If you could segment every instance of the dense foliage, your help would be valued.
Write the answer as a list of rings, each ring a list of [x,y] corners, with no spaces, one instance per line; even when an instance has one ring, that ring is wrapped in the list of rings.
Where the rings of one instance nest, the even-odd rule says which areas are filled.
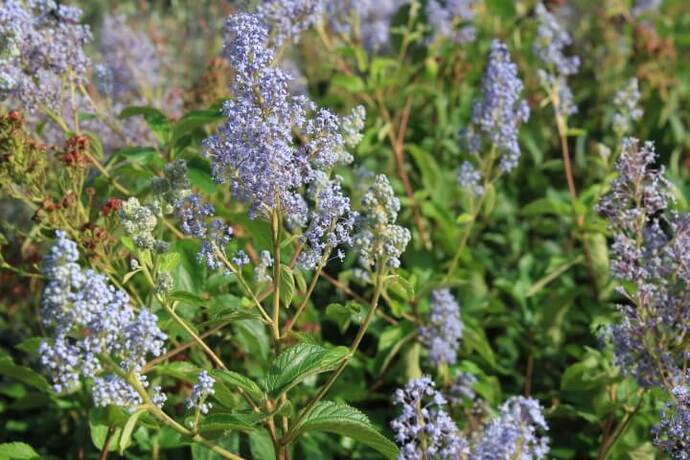
[[[688,211],[690,164],[690,5],[684,0],[319,0],[110,2],[106,1],[0,0],[0,458],[261,459],[615,459],[690,458],[690,215]]]

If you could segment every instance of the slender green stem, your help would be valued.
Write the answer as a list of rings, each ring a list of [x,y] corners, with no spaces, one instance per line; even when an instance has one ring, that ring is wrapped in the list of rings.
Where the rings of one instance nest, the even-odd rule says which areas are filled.
[[[197,433],[186,428],[169,416],[153,403],[148,394],[139,381],[134,378],[130,378],[129,382],[141,396],[146,404],[145,408],[162,422],[179,433],[186,436],[191,437],[193,441],[203,445],[224,458],[231,460],[243,460],[243,458],[221,447]]]
[[[155,404],[139,379],[132,373],[127,373],[119,366],[107,355],[99,355],[100,360],[108,365],[114,373],[125,381],[137,392],[144,402],[140,409],[144,409],[160,420],[163,423],[179,433],[190,438],[195,442],[201,444],[225,458],[231,460],[244,460],[243,458],[219,446],[200,435],[186,428],[171,417]]]
[[[332,372],[319,392],[308,402],[295,421],[292,428],[284,437],[281,441],[283,445],[287,445],[294,438],[296,429],[300,426],[300,422],[307,417],[315,405],[326,395],[340,375],[347,366],[350,360],[354,355],[358,348],[375,314],[383,288],[383,282],[384,276],[381,269],[377,270],[374,294],[371,301],[368,313],[360,327],[350,347],[349,352],[343,359],[338,367]]]
[[[456,270],[458,266],[460,258],[468,242],[471,232],[484,204],[488,187],[493,183],[493,167],[497,151],[496,147],[493,145],[487,158],[482,166],[482,175],[484,179],[483,184],[483,192],[477,201],[473,203],[470,215],[471,217],[470,221],[466,223],[457,249],[452,259],[443,282],[447,282]]]
[[[223,362],[185,321],[176,313],[167,300],[163,298],[160,294],[156,293],[155,296],[158,301],[168,313],[194,340],[209,356],[216,366],[222,369],[228,369]],[[142,271],[145,275],[147,280],[153,289],[155,290],[156,284],[146,264],[142,264]]]
[[[450,264],[446,274],[445,281],[447,281],[457,269],[461,255],[465,248],[478,213],[472,213],[472,218],[471,222],[466,223],[457,249]]]
[[[158,300],[162,303],[164,308],[173,318],[198,344],[209,356],[216,366],[222,369],[228,369],[223,362],[194,331],[172,308],[169,303],[157,295]]]
[[[547,285],[551,282],[559,277],[568,270],[572,267],[580,263],[584,260],[584,257],[581,255],[570,261],[565,263],[555,269],[533,284],[526,293],[525,296],[527,298],[531,297],[543,289]]]
[[[217,246],[214,247],[215,253],[218,258],[228,270],[230,270],[236,277],[241,287],[250,298],[254,304],[259,310],[265,323],[272,326],[273,320],[263,307],[260,301],[244,279],[240,270],[240,269],[230,262],[222,251]]]
[[[156,365],[173,357],[197,343],[195,339],[191,341],[178,346],[164,354],[148,362],[142,369],[141,373],[144,374],[150,372]],[[203,333],[199,337],[203,339],[217,332],[229,324],[231,323],[229,322],[224,322]]]
[[[325,265],[325,257],[318,265],[311,281],[305,294],[305,296],[293,317],[290,320],[286,326],[283,335],[290,333],[299,318],[306,308],[308,302],[319,279],[321,273]]]
[[[108,179],[115,189],[116,189],[121,193],[125,195],[130,195],[130,191],[124,186],[117,181],[101,164],[88,150],[84,152],[87,157],[100,173],[107,179]]]

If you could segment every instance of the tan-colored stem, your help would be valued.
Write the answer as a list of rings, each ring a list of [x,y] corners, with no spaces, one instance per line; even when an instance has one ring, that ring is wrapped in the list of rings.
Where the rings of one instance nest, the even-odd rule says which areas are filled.
[[[407,170],[404,158],[404,141],[408,126],[413,101],[411,97],[407,98],[397,124],[389,112],[385,104],[385,99],[382,93],[378,91],[377,96],[378,107],[385,121],[389,123],[391,127],[388,132],[388,136],[394,155],[398,175],[402,183],[405,194],[410,203],[414,222],[423,246],[429,250],[430,244],[425,231],[419,205],[414,197],[414,194]]]
[[[223,362],[210,348],[201,337],[195,333],[195,332],[172,308],[164,299],[159,298],[159,302],[162,303],[164,308],[173,318],[196,342],[206,353],[216,366],[222,369],[228,369]]]
[[[565,174],[571,200],[571,204],[576,221],[577,228],[581,230],[584,226],[584,215],[579,214],[576,209],[577,201],[577,190],[574,179],[574,175],[570,158],[569,148],[567,138],[567,121],[564,115],[559,112],[559,103],[558,88],[554,87],[551,92],[551,100],[554,110],[561,149],[564,165]],[[591,251],[587,239],[581,235],[581,239],[583,246],[583,250],[587,263],[587,268],[592,282],[592,286],[594,297],[598,298],[599,294],[599,289],[597,277],[592,260]]]
[[[605,439],[600,449],[597,460],[603,460],[607,458],[611,449],[622,435],[625,433],[635,415],[639,412],[643,402],[643,397],[646,391],[642,389],[639,393],[639,400],[635,407],[631,410],[626,411],[625,415],[621,421],[616,427],[613,433],[609,437]]]
[[[281,334],[280,329],[280,295],[281,273],[280,241],[281,237],[281,222],[279,212],[274,210],[272,214],[272,234],[273,256],[273,286],[274,284],[273,297],[272,326],[274,342],[276,347],[276,351],[279,351]]]
[[[216,365],[218,367],[222,369],[228,369],[223,362],[204,341],[174,310],[168,301],[158,294],[155,294],[156,298],[166,311],[173,319],[179,325],[184,329],[207,354]],[[142,270],[147,280],[153,289],[155,289],[156,284],[148,268],[144,265]]]
[[[142,374],[149,372],[158,364],[167,360],[192,347],[193,345],[198,343],[195,339],[178,346],[166,353],[148,362],[142,369]],[[199,335],[199,338],[203,340],[207,337],[217,332],[230,323],[228,322],[224,322]]]
[[[141,408],[146,410],[157,418],[163,423],[179,433],[192,439],[193,441],[203,445],[223,457],[230,460],[244,460],[242,457],[226,450],[200,435],[189,430],[168,415],[152,401],[150,396],[137,377],[132,374],[127,374],[109,358],[104,356],[104,360],[111,366],[113,371],[121,378],[131,385],[145,403]]]

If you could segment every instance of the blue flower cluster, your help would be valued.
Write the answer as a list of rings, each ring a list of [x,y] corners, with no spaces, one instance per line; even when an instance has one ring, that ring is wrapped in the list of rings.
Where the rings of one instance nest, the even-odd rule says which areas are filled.
[[[655,442],[674,458],[690,458],[690,447],[687,436],[688,422],[688,397],[686,369],[687,351],[679,337],[685,337],[689,333],[690,309],[690,215],[672,212],[667,209],[671,199],[670,186],[662,170],[655,169],[656,154],[652,143],[640,143],[637,139],[627,138],[623,140],[621,155],[617,163],[618,178],[613,181],[610,192],[601,199],[598,210],[608,221],[615,240],[611,246],[611,273],[623,284],[619,290],[627,302],[618,306],[621,318],[605,331],[605,336],[613,346],[616,363],[624,374],[635,378],[643,388],[664,388],[674,400],[665,409],[661,421],[654,430]]]
[[[266,217],[277,211],[293,229],[307,227],[302,239],[307,244],[300,262],[303,267],[313,268],[337,246],[350,244],[354,220],[349,198],[342,192],[339,177],[332,177],[332,169],[337,165],[352,162],[352,156],[347,150],[362,138],[359,132],[364,123],[364,109],[357,106],[350,117],[340,117],[325,109],[316,110],[315,106],[306,96],[292,96],[289,90],[289,76],[277,66],[275,49],[270,39],[269,28],[261,15],[241,13],[228,18],[225,54],[236,74],[232,88],[233,98],[223,106],[228,120],[219,133],[205,140],[206,150],[211,159],[215,179],[219,182],[228,181],[234,197],[249,204],[251,217]]]
[[[293,141],[293,129],[300,129],[306,124],[306,112],[312,105],[302,97],[291,97],[287,89],[288,76],[281,70],[273,66],[275,58],[274,50],[268,46],[268,28],[256,15],[241,13],[229,18],[226,25],[227,35],[225,54],[235,72],[235,80],[232,88],[233,98],[226,103],[223,110],[229,120],[220,130],[218,135],[208,138],[205,142],[206,150],[211,159],[215,179],[219,182],[229,180],[232,193],[237,198],[250,204],[252,216],[266,215],[275,210],[283,211],[290,215],[305,215],[308,210],[298,191],[308,173],[308,158],[301,153]]]
[[[460,307],[448,288],[434,290],[432,295],[428,325],[421,327],[419,332],[422,341],[429,351],[429,359],[433,365],[448,364],[455,364],[457,360],[457,352],[463,332],[463,323],[460,317]]]
[[[672,400],[667,404],[662,413],[661,421],[653,428],[652,432],[654,436],[654,444],[662,448],[674,459],[686,459],[690,458],[690,388],[685,384],[674,387],[672,391]]]
[[[576,73],[581,62],[577,56],[568,57],[564,56],[564,49],[572,43],[570,35],[558,22],[554,15],[549,12],[540,1],[535,10],[539,24],[536,37],[533,45],[534,53],[547,68],[538,70],[538,76],[541,82],[549,92],[555,92],[558,102],[554,108],[560,115],[571,115],[577,112],[577,108],[573,101],[573,96],[567,81],[567,77]]]
[[[683,245],[687,243],[687,218],[673,214],[668,220],[670,235],[663,229],[660,221],[671,197],[663,171],[653,169],[656,155],[652,142],[641,144],[637,139],[625,138],[622,144],[622,151],[616,167],[619,176],[611,183],[611,190],[600,201],[597,209],[607,219],[614,238],[611,248],[611,272],[614,277],[635,286],[631,291],[622,291],[633,303],[618,305],[623,318],[605,333],[613,344],[617,363],[625,374],[633,376],[645,387],[652,387],[663,383],[665,378],[675,379],[679,372],[674,361],[674,350],[658,346],[666,335],[677,337],[687,329],[686,323],[690,310],[683,303],[687,298],[687,281],[683,281],[684,287],[669,281],[677,277],[681,280],[690,280],[687,276],[688,270],[683,265],[687,250]],[[651,348],[646,338],[650,333],[657,338]],[[676,233],[681,238],[671,238]]]
[[[523,84],[518,75],[518,68],[512,61],[506,45],[498,40],[494,40],[491,47],[488,64],[481,83],[482,99],[476,102],[473,108],[472,123],[466,132],[468,144],[471,153],[478,154],[482,147],[482,137],[486,138],[491,145],[501,156],[499,168],[504,173],[511,171],[517,164],[521,153],[518,141],[518,129],[520,124],[528,120],[530,111],[528,105],[521,96]]]
[[[199,261],[212,269],[220,269],[222,264],[218,257],[217,251],[223,252],[233,237],[233,228],[214,216],[216,211],[213,206],[202,199],[199,195],[192,192],[190,182],[187,175],[187,167],[184,160],[179,160],[166,166],[164,170],[164,177],[156,178],[152,181],[151,187],[158,203],[162,203],[163,211],[174,211],[180,222],[180,228],[185,234],[201,240],[201,245],[197,257]]]
[[[144,94],[150,94],[158,87],[160,78],[160,62],[154,45],[146,34],[134,30],[128,25],[125,15],[106,15],[101,29],[100,50],[103,60],[98,72],[104,79],[100,81],[100,88],[112,101],[125,101],[132,104],[136,102],[142,103]]]
[[[203,202],[201,197],[197,194],[192,194],[180,199],[176,203],[176,214],[180,221],[181,230],[186,234],[203,240],[207,236],[208,228],[206,218],[214,215],[214,209],[211,204]]]
[[[321,0],[265,0],[259,4],[256,12],[265,24],[269,25],[272,33],[272,38],[277,47],[281,46],[287,42],[297,42],[302,32],[312,26],[317,20],[321,12],[322,4]]]
[[[198,375],[197,383],[193,386],[191,394],[186,403],[188,409],[198,409],[203,414],[207,414],[212,407],[211,403],[206,402],[206,400],[210,395],[214,394],[214,389],[215,379],[209,375],[207,371],[203,370]]]
[[[475,376],[467,372],[459,371],[456,375],[448,390],[448,400],[451,405],[460,405],[467,401],[473,401],[477,396],[473,386],[478,382]]]
[[[43,291],[41,314],[44,324],[54,330],[54,339],[50,342],[43,342],[40,347],[41,362],[52,378],[56,392],[67,392],[75,389],[82,378],[94,379],[93,399],[96,405],[117,404],[126,407],[132,407],[141,402],[141,398],[131,386],[119,377],[117,373],[127,373],[138,379],[144,388],[148,386],[146,379],[140,373],[148,355],[157,356],[162,354],[166,335],[158,328],[156,316],[146,309],[141,308],[137,314],[129,304],[130,300],[125,292],[110,285],[105,276],[90,270],[83,270],[78,264],[79,253],[76,244],[59,230],[56,241],[45,258],[43,272],[47,281]],[[158,401],[162,400],[159,389],[153,389]],[[101,360],[104,356],[108,358],[105,363]]]
[[[125,15],[105,15],[100,32],[99,48],[101,55],[101,61],[94,66],[94,79],[99,92],[107,99],[107,103],[100,104],[99,110],[108,114],[112,119],[116,119],[121,111],[128,106],[158,105],[160,97],[168,103],[165,108],[168,113],[173,112],[181,99],[170,92],[162,92],[163,83],[160,74],[162,60],[159,51],[147,34],[136,30],[129,26]],[[121,128],[118,133],[109,132],[102,126],[92,126],[99,120],[87,121],[89,130],[98,131],[104,140],[104,146],[108,152],[126,145],[155,145],[156,141],[143,117],[129,117],[119,122]]]
[[[473,42],[476,38],[476,29],[472,22],[475,16],[474,9],[479,0],[431,0],[427,3],[426,12],[429,24],[433,31],[433,38],[446,38],[451,39],[454,43],[459,45]]]
[[[444,409],[446,402],[442,395],[435,389],[434,384],[430,377],[424,375],[422,378],[408,382],[404,389],[398,389],[395,394],[393,402],[401,408],[401,414],[390,423],[397,442],[401,447],[398,460],[419,460],[432,458],[443,460],[453,460],[464,457],[469,451],[469,446],[467,441],[462,435],[453,421]]]
[[[207,222],[203,223],[203,229],[200,234],[201,244],[197,257],[198,260],[213,270],[220,269],[222,264],[218,257],[218,251],[224,252],[226,247],[230,242],[233,236],[234,232],[233,228],[218,218],[214,218]],[[213,208],[208,205],[203,205],[200,214],[196,215],[197,219],[201,219],[213,213]],[[193,195],[188,198],[191,199],[196,195]]]
[[[409,2],[409,0],[344,0],[340,1],[327,1],[325,5],[325,11],[330,28],[337,34],[357,40],[368,50],[374,52],[386,50],[390,44],[389,30],[393,17],[401,7]],[[351,37],[354,31],[359,31],[359,36]]]
[[[478,171],[472,163],[468,161],[464,161],[461,165],[458,171],[457,181],[460,186],[472,192],[475,197],[481,196],[484,192],[484,188],[482,184],[482,176],[480,171]]]
[[[401,413],[391,424],[397,442],[401,447],[398,460],[446,459],[485,460],[529,460],[545,458],[549,451],[549,438],[543,434],[549,430],[540,403],[532,398],[512,397],[501,406],[498,415],[489,420],[486,424],[474,427],[464,436],[444,409],[446,402],[444,398],[434,387],[434,383],[427,375],[419,379],[410,381],[404,388],[396,391],[394,399],[395,404],[401,406]],[[474,384],[474,378],[468,374],[460,373],[464,386]],[[474,391],[470,389],[462,398],[475,399]]]
[[[627,85],[616,93],[613,101],[616,112],[613,117],[613,129],[619,137],[629,133],[632,129],[633,122],[642,118],[643,112],[639,105],[641,96],[639,90],[637,78],[631,78]]]
[[[92,37],[89,27],[80,24],[81,10],[52,0],[34,0],[26,2],[15,0],[5,0],[0,6],[0,100],[10,99],[26,110],[33,111],[41,107],[58,112],[64,95],[65,82],[80,84],[85,81],[90,61],[84,51],[84,46],[91,41]]]
[[[314,197],[315,206],[310,211],[311,218],[308,226],[303,235],[303,240],[308,242],[307,248],[300,253],[299,260],[300,266],[305,269],[312,269],[326,262],[324,258],[328,256],[334,249],[341,245],[351,246],[353,242],[352,234],[358,214],[352,211],[350,200],[343,192],[339,180],[327,180],[323,183],[315,182],[310,185],[310,195]],[[337,255],[341,261],[344,257],[344,253],[339,249]]]
[[[380,268],[386,266],[397,268],[400,264],[400,258],[411,238],[409,230],[401,226],[395,224],[400,207],[400,201],[396,198],[387,177],[383,175],[376,175],[374,182],[362,198],[361,207],[361,213],[359,219],[359,230],[354,239],[354,245],[359,251],[360,262],[367,270],[373,267]]]
[[[533,399],[520,396],[514,396],[507,400],[500,408],[499,416],[490,421],[474,446],[470,460],[508,460],[512,459],[529,460],[546,458],[549,451],[549,438],[541,434],[549,429],[542,412],[539,402]]]
[[[658,11],[662,4],[664,0],[635,0],[634,7],[633,5],[632,12],[633,16],[638,17],[642,16],[646,14]]]

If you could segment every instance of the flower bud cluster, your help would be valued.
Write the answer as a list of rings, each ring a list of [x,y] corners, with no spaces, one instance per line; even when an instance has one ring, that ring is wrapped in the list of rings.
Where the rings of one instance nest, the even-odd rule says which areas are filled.
[[[411,238],[409,230],[401,226],[395,224],[400,208],[400,201],[396,198],[387,177],[383,175],[378,175],[371,186],[362,199],[359,221],[359,231],[354,238],[354,246],[359,250],[360,262],[367,269],[388,267],[397,268],[400,264],[400,258]]]

